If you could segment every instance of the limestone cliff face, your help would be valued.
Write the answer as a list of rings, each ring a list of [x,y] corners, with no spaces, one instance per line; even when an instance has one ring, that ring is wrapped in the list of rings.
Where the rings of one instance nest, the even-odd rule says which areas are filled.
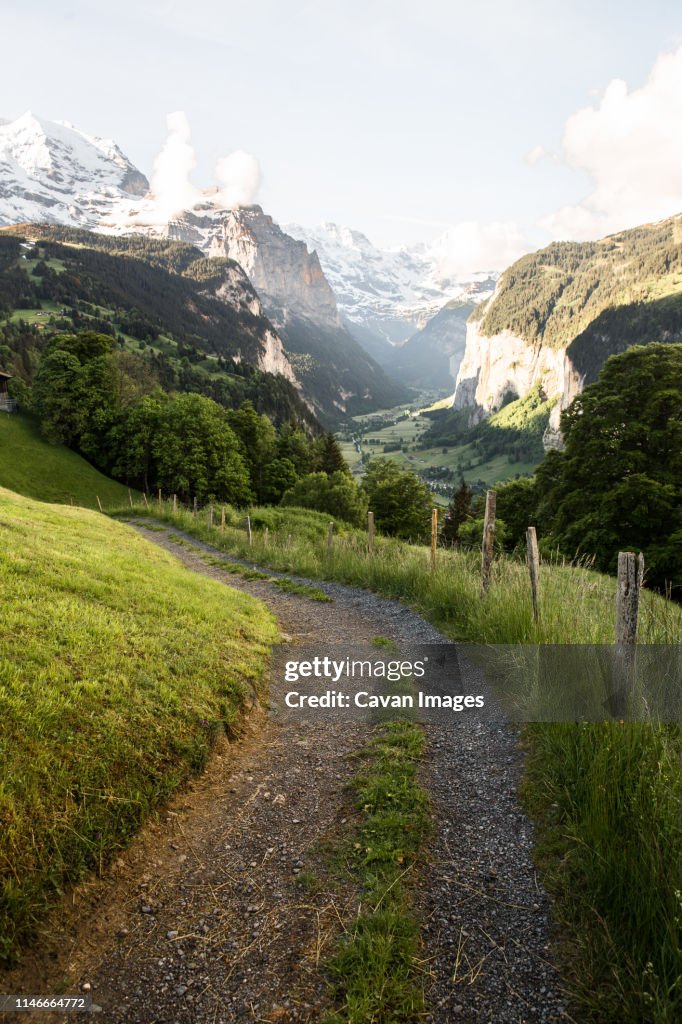
[[[288,236],[258,205],[228,211],[211,241],[209,255],[225,255],[239,262],[246,272],[261,298],[270,317],[277,323],[285,323],[293,315],[330,328],[341,328],[341,322],[334,294],[322,270],[317,254],[309,252],[305,243]]]
[[[470,409],[472,423],[478,423],[500,408],[509,393],[517,397],[525,396],[535,385],[540,384],[549,400],[563,394],[565,371],[565,349],[545,346],[540,343],[530,343],[507,330],[491,336],[482,333],[480,320],[468,322],[465,353],[459,368],[453,405],[455,409]]]
[[[404,390],[385,376],[382,370],[350,335],[342,323],[334,294],[325,276],[316,253],[309,251],[305,243],[289,236],[258,206],[226,210],[216,206],[214,198],[207,194],[206,200],[178,217],[166,228],[169,236],[198,246],[208,257],[234,260],[244,271],[261,302],[264,313],[272,323],[285,348],[281,355],[273,341],[267,353],[268,365],[284,367],[278,371],[288,377],[292,365],[306,393],[313,401],[317,413],[330,421],[340,416],[395,405],[406,397]],[[229,284],[225,293],[229,297]]]

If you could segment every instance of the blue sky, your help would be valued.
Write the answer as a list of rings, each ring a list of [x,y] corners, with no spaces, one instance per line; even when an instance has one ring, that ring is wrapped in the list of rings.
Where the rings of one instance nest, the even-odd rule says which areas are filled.
[[[12,119],[28,109],[48,118],[69,120],[87,132],[112,137],[148,176],[166,136],[166,114],[185,111],[197,162],[191,180],[200,187],[213,184],[215,160],[239,148],[256,155],[263,174],[258,200],[278,221],[311,225],[330,219],[360,229],[379,245],[431,239],[451,225],[487,225],[492,245],[497,224],[504,237],[539,244],[551,237],[584,237],[682,209],[675,136],[682,136],[682,20],[679,4],[569,0],[490,0],[481,4],[393,0],[221,3],[210,0],[120,0],[115,5],[74,0],[3,0],[0,23],[4,43],[0,79],[0,116]],[[673,55],[661,71],[656,61],[663,54]],[[642,166],[642,145],[649,150],[649,165]]]

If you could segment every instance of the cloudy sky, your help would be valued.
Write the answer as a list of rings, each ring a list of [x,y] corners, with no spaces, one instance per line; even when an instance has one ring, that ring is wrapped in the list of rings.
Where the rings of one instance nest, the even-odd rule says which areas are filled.
[[[278,221],[313,225],[330,220],[356,227],[381,246],[430,240],[446,232],[455,259],[467,266],[503,266],[522,251],[556,238],[589,238],[682,210],[682,16],[678,3],[661,0],[647,7],[638,0],[489,0],[484,3],[438,0],[250,0],[117,0],[116,4],[78,0],[3,0],[0,12],[3,58],[0,68],[0,116],[11,119],[30,109],[46,118],[68,120],[87,132],[113,137],[138,168],[167,184],[187,189],[220,184],[227,201],[256,197]]]

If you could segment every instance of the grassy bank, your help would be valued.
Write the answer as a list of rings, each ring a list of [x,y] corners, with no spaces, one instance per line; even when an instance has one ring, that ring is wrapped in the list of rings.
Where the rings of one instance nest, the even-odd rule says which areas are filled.
[[[0,412],[0,486],[20,494],[43,501],[74,505],[96,509],[98,495],[104,508],[128,503],[128,489],[100,473],[78,454],[61,445],[52,445],[41,436],[37,424],[30,416]]]
[[[275,626],[266,608],[249,597],[191,573],[129,529],[105,517],[81,509],[43,505],[0,489],[0,599],[3,611],[0,641],[0,959],[7,959],[34,930],[49,903],[66,883],[100,867],[131,836],[147,813],[205,761],[216,736],[237,718],[245,692],[261,685]]]
[[[555,913],[562,926],[563,950],[581,1020],[666,1024],[682,1019],[682,907],[682,728],[678,725],[665,727],[557,724],[528,726],[525,734],[529,755],[524,791],[526,805],[539,822],[538,856],[547,884],[556,897]],[[478,554],[439,552],[439,569],[431,574],[427,550],[379,537],[374,557],[367,556],[365,535],[345,528],[329,553],[325,547],[326,519],[312,514],[300,533],[283,517],[278,536],[257,531],[249,548],[239,512],[228,512],[226,531],[209,530],[206,513],[173,515],[164,507],[160,517],[228,552],[276,569],[358,585],[408,602],[451,638],[490,643],[610,643],[614,642],[615,580],[591,571],[559,564],[542,566],[540,621],[533,623],[526,566],[504,557],[495,564],[490,594],[481,598]],[[650,643],[678,643],[682,634],[682,609],[645,590],[642,594],[640,640]],[[252,523],[262,514],[254,509]]]

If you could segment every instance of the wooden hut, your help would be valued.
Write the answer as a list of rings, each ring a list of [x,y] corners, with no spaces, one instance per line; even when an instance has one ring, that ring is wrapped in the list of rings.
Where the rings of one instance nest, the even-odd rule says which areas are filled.
[[[8,389],[8,382],[12,379],[12,375],[0,369],[0,411],[12,412],[16,411],[16,401],[10,397]]]

